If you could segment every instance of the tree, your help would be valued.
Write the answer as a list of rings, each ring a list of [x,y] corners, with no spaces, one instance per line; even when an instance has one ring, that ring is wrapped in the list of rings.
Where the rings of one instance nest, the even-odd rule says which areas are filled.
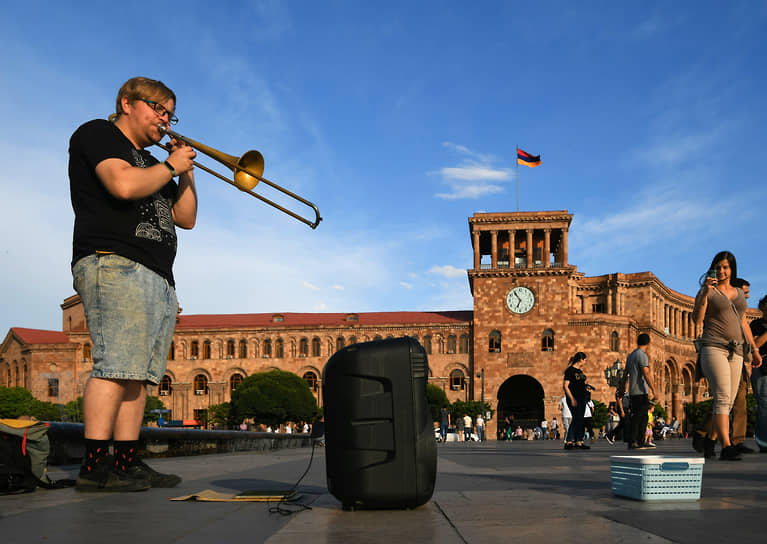
[[[592,414],[592,423],[593,429],[602,429],[606,425],[608,416],[608,408],[605,404],[598,400],[594,400],[594,408]]]
[[[31,392],[21,387],[0,387],[0,418],[7,418],[14,419],[23,416],[33,416],[33,406],[36,400],[33,396]]]
[[[231,403],[221,403],[209,407],[208,412],[208,417],[211,424],[215,427],[219,427],[226,428],[230,427]]]
[[[456,417],[462,417],[467,414],[473,419],[481,413],[484,419],[488,412],[490,412],[491,418],[494,413],[489,403],[485,402],[484,404],[480,401],[466,401],[456,400],[450,407],[451,416],[454,422]]]
[[[232,394],[232,405],[235,421],[240,421],[246,418],[252,418],[256,421],[276,426],[287,421],[311,421],[317,413],[316,401],[307,382],[293,373],[279,370],[274,370],[267,372],[254,374],[245,378]]]
[[[442,388],[432,384],[426,384],[426,391],[427,401],[429,405],[432,421],[439,421],[439,414],[442,407],[449,407],[450,405],[448,398]]]
[[[158,422],[160,415],[159,413],[152,412],[152,410],[161,409],[165,409],[165,407],[161,400],[157,397],[149,395],[147,395],[146,400],[143,419],[143,424],[150,422]]]

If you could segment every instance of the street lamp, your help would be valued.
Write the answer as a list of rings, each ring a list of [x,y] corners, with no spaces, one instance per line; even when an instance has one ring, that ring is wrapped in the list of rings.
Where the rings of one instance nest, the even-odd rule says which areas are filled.
[[[610,387],[618,387],[623,377],[624,369],[622,368],[622,364],[620,360],[616,360],[612,365],[605,368],[604,372],[605,378],[607,382]]]
[[[483,407],[484,405],[484,369],[481,369],[481,371],[476,373],[476,377],[481,379],[481,400]]]

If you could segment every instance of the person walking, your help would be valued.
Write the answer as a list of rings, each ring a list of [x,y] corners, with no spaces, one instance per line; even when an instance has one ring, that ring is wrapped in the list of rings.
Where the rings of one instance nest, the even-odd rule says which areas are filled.
[[[648,422],[648,412],[650,405],[650,399],[655,397],[655,392],[652,381],[652,374],[647,353],[650,342],[650,336],[646,333],[641,333],[637,339],[637,348],[627,357],[625,373],[630,399],[631,418],[630,423],[628,449],[645,449],[646,433]]]
[[[570,359],[564,373],[563,386],[567,401],[567,405],[572,418],[566,437],[564,448],[568,450],[577,449],[590,449],[590,446],[583,443],[584,429],[584,415],[587,399],[587,376],[578,366],[587,356],[582,352],[577,352]]]
[[[563,396],[559,402],[562,418],[563,436],[565,440],[566,440],[572,420],[572,415],[569,407],[567,403],[567,397]]]
[[[472,418],[466,413],[463,418],[464,428],[464,436],[466,442],[470,442],[472,438],[472,434],[473,426]]]
[[[746,318],[747,305],[742,289],[733,286],[731,281],[737,278],[737,265],[735,257],[731,252],[723,251],[713,257],[708,273],[701,278],[701,287],[696,297],[692,315],[695,323],[703,326],[699,358],[701,371],[708,381],[713,397],[712,415],[713,425],[712,431],[704,441],[704,458],[714,458],[716,441],[720,439],[722,446],[720,460],[741,460],[740,454],[731,442],[729,416],[737,393],[745,359],[750,355],[752,368],[761,367],[761,358]]]
[[[440,410],[440,435],[442,443],[446,442],[447,433],[450,422],[450,414],[447,407],[443,406]]]
[[[476,418],[476,426],[478,438],[478,441],[481,442],[485,440],[484,429],[484,420],[481,414],[478,414]]]
[[[176,475],[161,474],[148,467],[137,455],[139,433],[146,403],[147,384],[157,385],[163,377],[179,311],[172,268],[177,246],[176,226],[190,230],[196,223],[197,198],[193,174],[194,149],[171,138],[170,155],[162,162],[145,150],[161,140],[164,128],[176,123],[176,95],[160,81],[138,77],[128,80],[117,93],[116,110],[108,120],[93,120],[82,124],[69,140],[69,167],[70,193],[74,216],[72,264],[73,286],[81,298],[93,348],[93,367],[83,395],[85,454],[76,483],[77,491],[136,491],[154,487],[173,487],[182,480]],[[114,450],[113,457],[108,454],[110,444]]]
[[[755,430],[754,437],[760,452],[767,453],[767,365],[763,364],[757,369],[753,369],[751,373],[751,379],[752,387],[757,406]],[[763,360],[767,353],[767,295],[759,300],[759,309],[762,313],[761,317],[755,320],[750,323],[750,329],[756,345]]]

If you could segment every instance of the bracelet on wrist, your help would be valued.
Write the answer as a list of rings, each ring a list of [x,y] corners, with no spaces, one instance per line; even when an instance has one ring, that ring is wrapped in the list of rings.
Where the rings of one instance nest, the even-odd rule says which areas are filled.
[[[173,179],[175,177],[178,175],[173,166],[166,160],[161,163],[166,166],[170,171]]]

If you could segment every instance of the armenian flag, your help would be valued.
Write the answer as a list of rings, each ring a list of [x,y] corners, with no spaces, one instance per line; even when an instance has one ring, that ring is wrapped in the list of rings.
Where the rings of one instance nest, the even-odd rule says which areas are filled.
[[[541,165],[540,155],[536,156],[530,154],[518,148],[517,149],[517,164],[524,165],[530,167],[536,167]]]

